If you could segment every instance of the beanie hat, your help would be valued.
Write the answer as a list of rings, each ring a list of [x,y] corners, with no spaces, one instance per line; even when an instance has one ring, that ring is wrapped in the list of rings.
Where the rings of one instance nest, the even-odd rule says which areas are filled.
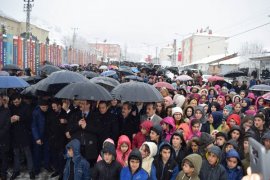
[[[214,139],[210,134],[203,132],[201,133],[200,142],[200,146],[204,148],[211,144],[212,142],[213,144],[215,140]]]
[[[229,111],[230,115],[231,114],[233,110],[232,106],[228,105],[227,105],[223,108],[226,109]]]
[[[161,136],[162,135],[162,131],[163,131],[161,126],[157,124],[153,126],[152,126],[150,130],[151,130],[157,133],[157,134]]]
[[[208,152],[211,153],[215,154],[219,159],[221,156],[221,152],[222,154],[221,150],[218,146],[214,145],[213,146],[209,148]]]
[[[178,107],[174,107],[173,109],[172,107],[172,115],[174,115],[176,113],[181,113],[179,114],[183,115],[183,111],[182,108]]]
[[[182,95],[178,94],[177,94],[173,97],[173,101],[177,107],[182,107],[184,103],[186,98]]]

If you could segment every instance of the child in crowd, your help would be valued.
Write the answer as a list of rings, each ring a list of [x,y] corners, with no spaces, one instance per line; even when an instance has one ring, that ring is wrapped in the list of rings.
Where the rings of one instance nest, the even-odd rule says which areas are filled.
[[[200,155],[196,154],[191,154],[184,158],[182,162],[182,171],[177,175],[176,180],[200,180],[199,175],[202,163],[202,157]]]
[[[150,175],[152,163],[157,153],[157,145],[153,142],[144,142],[140,148],[139,150],[142,156],[142,168]]]
[[[147,140],[149,140],[150,137],[149,137],[151,126],[152,128],[153,124],[151,121],[147,120],[141,123],[141,130],[133,137],[132,144],[132,149],[138,148],[136,149],[140,148],[143,143]]]
[[[131,151],[131,143],[129,139],[126,135],[123,135],[119,137],[118,142],[117,148],[116,152],[117,156],[116,158],[119,163],[124,167],[128,165],[128,157]]]
[[[142,157],[138,149],[134,149],[130,154],[128,158],[128,167],[124,167],[121,171],[120,176],[120,180],[129,180],[133,179],[144,180],[148,180],[148,174],[142,167]]]
[[[163,119],[160,123],[162,127],[163,131],[163,139],[168,142],[170,141],[172,135],[175,130],[175,123],[173,118],[171,117],[167,117]]]
[[[237,151],[233,149],[231,149],[231,150],[227,152],[226,157],[226,163],[225,168],[227,172],[229,180],[241,180],[243,176],[243,170],[242,170],[240,157]]]

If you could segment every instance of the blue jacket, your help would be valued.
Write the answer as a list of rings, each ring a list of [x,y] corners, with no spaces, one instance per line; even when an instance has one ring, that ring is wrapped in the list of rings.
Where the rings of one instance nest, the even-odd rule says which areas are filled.
[[[39,106],[37,106],[34,110],[32,114],[33,119],[32,122],[31,126],[32,128],[32,134],[35,141],[41,139],[39,140],[44,140],[45,131],[46,119],[44,114],[41,110]]]
[[[79,140],[75,139],[71,140],[66,146],[66,149],[71,148],[72,148],[74,153],[74,157],[73,158],[69,157],[68,158],[66,162],[66,163],[63,176],[63,180],[67,180],[69,179],[70,171],[70,162],[73,161],[74,165],[74,180],[90,180],[90,167],[88,162],[81,156],[80,151],[80,144]]]
[[[141,168],[139,171],[132,175],[131,171],[130,171],[129,167],[125,167],[121,170],[120,179],[121,180],[147,180],[148,178],[148,173],[144,170]]]
[[[238,166],[232,169],[229,169],[226,165],[225,168],[227,172],[228,178],[228,179],[233,180],[241,180],[243,176],[243,171],[241,167],[241,160],[239,154],[236,150],[232,149],[231,150],[227,152],[226,157],[226,158],[230,158],[232,157],[237,158],[238,162]]]

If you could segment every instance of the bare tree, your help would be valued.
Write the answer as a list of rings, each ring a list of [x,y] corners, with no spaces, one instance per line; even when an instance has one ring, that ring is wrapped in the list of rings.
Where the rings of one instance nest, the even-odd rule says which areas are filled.
[[[251,42],[247,42],[243,44],[240,50],[240,54],[243,55],[261,54],[264,52],[263,46],[262,44],[258,42],[254,42],[250,43]]]

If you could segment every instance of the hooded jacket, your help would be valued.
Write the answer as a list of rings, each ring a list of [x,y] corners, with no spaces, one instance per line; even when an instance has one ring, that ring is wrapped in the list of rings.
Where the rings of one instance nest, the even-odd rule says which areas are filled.
[[[104,160],[99,161],[94,167],[92,174],[92,179],[95,180],[118,180],[120,176],[120,174],[122,167],[120,163],[116,161],[116,151],[114,145],[115,144],[109,143],[103,148],[102,153],[103,156],[105,154],[103,153],[108,153],[112,154],[113,158],[112,162],[109,164],[105,162],[104,157],[101,158]]]
[[[202,115],[202,118],[200,120],[201,124],[203,124],[207,122],[206,115],[204,110],[203,107],[199,106],[196,106],[194,111],[194,115],[197,110],[201,111]]]
[[[138,149],[134,149],[130,154],[128,158],[128,167],[124,167],[121,171],[120,178],[120,180],[147,180],[149,176],[148,177],[148,173],[142,168],[142,157]],[[132,174],[130,166],[130,160],[133,158],[138,159],[140,164],[139,163],[139,168],[137,170],[134,174]]]
[[[160,123],[161,125],[165,123],[169,125],[170,126],[170,130],[168,131],[163,131],[163,139],[167,141],[168,143],[170,140],[172,135],[175,130],[175,123],[173,118],[171,117],[167,117],[163,119]]]
[[[264,97],[260,96],[256,99],[255,106],[257,111],[262,110],[260,109],[264,109],[264,106],[259,106],[258,102],[260,99],[264,99],[262,98]]]
[[[140,148],[141,146],[146,140],[148,136],[147,136],[141,133],[143,132],[139,131],[135,136],[132,141],[132,149],[136,148]],[[153,125],[153,123],[151,121],[147,120],[148,121],[143,121],[141,124],[141,128],[143,128],[148,132],[146,133],[150,134],[150,130]]]
[[[238,164],[235,168],[231,169],[230,170],[226,164],[225,168],[226,170],[228,175],[228,179],[233,180],[241,180],[243,176],[243,171],[241,167],[241,161],[240,157],[238,153],[235,149],[231,149],[231,150],[227,152],[226,157],[226,159],[232,157],[237,158]]]
[[[189,177],[182,171],[177,175],[176,180],[200,180],[199,176],[201,167],[202,165],[202,157],[200,155],[196,154],[193,154],[189,155],[185,158],[183,160],[184,163],[184,160],[188,160],[189,161],[193,164],[194,168],[194,171],[191,177]]]
[[[129,139],[126,135],[123,135],[119,137],[118,142],[118,143],[116,151],[117,156],[116,158],[119,163],[123,166],[125,166],[128,159],[128,157],[131,151],[131,143]],[[124,153],[122,153],[121,149],[121,145],[124,143],[126,143],[128,146],[128,150]]]
[[[209,163],[207,159],[203,160],[203,161],[199,177],[203,180],[227,180],[227,174],[225,169],[221,164],[220,166],[221,150],[217,145],[216,147],[215,145],[210,148],[209,149],[207,154],[205,155],[208,156],[208,153],[212,153],[216,155],[218,157],[218,161],[217,162],[214,166],[210,164]]]
[[[68,180],[70,175],[70,166],[71,160],[74,164],[74,180],[90,180],[90,167],[88,162],[81,156],[80,151],[80,144],[79,140],[75,139],[71,140],[66,146],[66,149],[72,148],[74,155],[71,159],[71,157],[68,157],[66,163],[63,175],[63,180]]]
[[[175,180],[176,177],[179,171],[178,166],[178,165],[173,158],[174,150],[170,144],[166,142],[164,142],[160,144],[160,145],[158,154],[153,162],[151,169],[150,178],[152,180]],[[166,147],[169,147],[171,151],[169,160],[168,160],[166,164],[164,164],[162,160],[161,154],[162,150]]]
[[[106,139],[103,143],[103,149],[106,145],[111,144],[115,145],[114,141],[110,138]],[[101,151],[101,153],[98,157],[97,161],[98,163],[101,159],[102,161],[103,151]]]
[[[144,142],[141,147],[141,149],[143,145],[147,145],[149,147],[150,151],[150,153],[146,158],[142,159],[142,168],[150,175],[152,163],[157,153],[157,145],[153,142]]]

